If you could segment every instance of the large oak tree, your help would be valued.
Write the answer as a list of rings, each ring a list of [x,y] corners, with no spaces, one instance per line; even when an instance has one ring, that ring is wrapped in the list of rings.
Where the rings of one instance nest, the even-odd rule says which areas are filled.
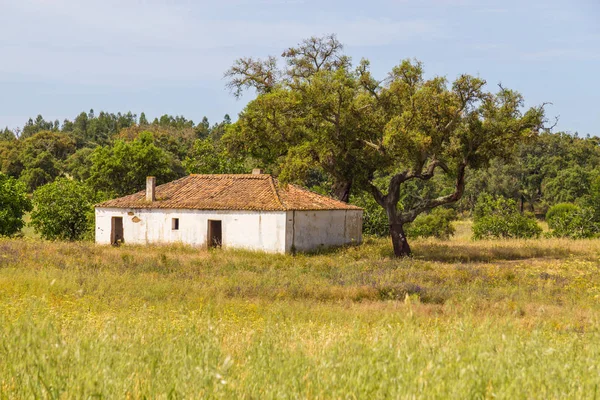
[[[523,98],[519,93],[502,87],[495,93],[484,90],[487,82],[477,77],[462,75],[451,83],[444,77],[425,78],[421,62],[404,60],[382,80],[375,79],[370,71],[369,62],[363,59],[356,69],[351,66],[350,59],[341,53],[342,47],[334,36],[311,38],[282,54],[286,67],[278,70],[276,58],[265,60],[239,59],[226,74],[237,94],[249,86],[257,89],[257,97],[247,105],[225,138],[232,149],[246,152],[266,163],[279,164],[282,182],[300,178],[314,168],[320,168],[334,179],[333,195],[346,202],[353,187],[369,191],[387,214],[394,251],[398,257],[411,254],[403,226],[413,221],[420,213],[458,201],[464,193],[466,170],[484,168],[491,159],[513,152],[517,143],[536,136],[544,122],[543,106],[523,110]],[[427,190],[407,204],[400,202],[403,186],[414,180],[428,181],[437,175],[444,175],[449,186],[442,195],[433,196]],[[374,184],[375,178],[389,176],[387,188],[383,190]]]

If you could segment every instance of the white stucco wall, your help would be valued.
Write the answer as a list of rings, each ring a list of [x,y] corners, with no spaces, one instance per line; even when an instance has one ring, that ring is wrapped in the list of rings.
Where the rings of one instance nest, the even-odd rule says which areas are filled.
[[[233,247],[281,253],[295,250],[308,251],[323,247],[336,246],[362,242],[362,210],[291,211],[283,212],[249,211],[215,211],[193,210],[96,208],[96,244],[111,244],[111,217],[122,217],[124,242],[128,244],[154,244],[178,242],[204,248],[207,244],[208,220],[222,220],[222,244],[224,248]],[[172,230],[172,218],[179,218],[179,230]]]
[[[160,209],[136,209],[96,208],[96,243],[103,244],[111,244],[111,217],[122,217],[124,240],[125,244],[143,244],[179,242],[200,247],[207,246],[208,220],[222,220],[222,244],[223,248],[232,247],[242,248],[272,252],[284,252],[286,248],[286,212],[232,211],[178,210]],[[179,230],[172,230],[172,218],[179,218]]]
[[[322,211],[288,211],[286,225],[286,251],[290,252],[293,248],[299,251],[308,251],[323,247],[339,246],[346,244],[357,244],[362,242],[362,210],[326,210]]]

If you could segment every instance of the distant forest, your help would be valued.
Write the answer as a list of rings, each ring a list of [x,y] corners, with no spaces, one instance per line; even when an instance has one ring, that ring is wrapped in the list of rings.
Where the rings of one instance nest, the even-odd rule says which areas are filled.
[[[129,194],[141,189],[146,175],[155,175],[160,184],[190,173],[236,173],[244,171],[243,159],[228,154],[221,140],[231,120],[227,114],[220,123],[211,124],[205,117],[199,124],[180,116],[164,115],[149,122],[143,112],[139,117],[131,112],[114,114],[105,112],[96,113],[91,110],[80,114],[74,120],[56,121],[47,121],[40,115],[28,121],[23,128],[13,132],[7,128],[0,132],[0,172],[18,179],[26,185],[28,191],[32,192],[41,186],[54,181],[58,177],[63,176],[87,183],[96,191],[104,193],[105,197]]]

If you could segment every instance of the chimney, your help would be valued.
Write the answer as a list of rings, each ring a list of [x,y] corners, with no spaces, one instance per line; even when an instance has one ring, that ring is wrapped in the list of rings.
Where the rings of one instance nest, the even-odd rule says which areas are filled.
[[[152,202],[156,200],[155,193],[156,178],[152,176],[148,176],[146,179],[146,201]]]
[[[258,168],[254,168],[252,171],[253,176],[254,175],[258,175],[263,174],[263,173],[262,169]]]

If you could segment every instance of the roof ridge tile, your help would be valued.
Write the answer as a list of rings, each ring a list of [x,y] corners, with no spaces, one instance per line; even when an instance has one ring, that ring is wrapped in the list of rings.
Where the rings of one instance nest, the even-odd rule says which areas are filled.
[[[281,206],[283,210],[287,210],[287,208],[285,204],[283,202],[279,194],[277,186],[274,178],[270,175],[269,174],[270,180],[269,178],[269,182],[274,194],[277,201]]]

